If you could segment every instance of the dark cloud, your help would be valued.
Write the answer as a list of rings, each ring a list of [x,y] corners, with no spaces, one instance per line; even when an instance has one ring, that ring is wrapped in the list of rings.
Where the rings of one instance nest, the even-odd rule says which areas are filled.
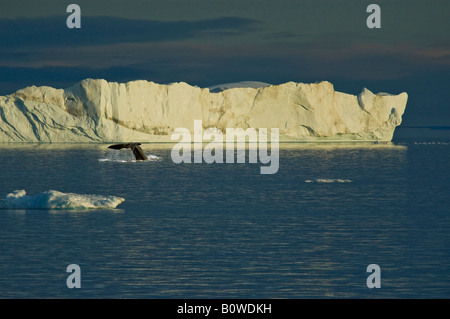
[[[306,37],[306,35],[288,30],[287,31],[273,32],[267,33],[262,36],[263,39],[270,40],[279,40],[292,39],[296,39]]]
[[[252,19],[236,17],[225,17],[214,19],[195,21],[166,21],[136,20],[113,17],[82,17],[80,29],[69,29],[66,25],[66,17],[61,15],[56,17],[13,19],[0,19],[0,42],[2,46],[18,48],[29,47],[43,47],[91,45],[130,42],[156,42],[198,38],[208,36],[233,36],[254,30],[260,23]]]

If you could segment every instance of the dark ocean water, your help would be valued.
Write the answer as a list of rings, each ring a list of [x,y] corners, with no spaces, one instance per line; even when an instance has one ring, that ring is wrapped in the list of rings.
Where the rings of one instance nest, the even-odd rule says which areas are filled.
[[[117,209],[76,211],[58,210],[0,210],[0,298],[450,298],[450,165],[450,144],[448,140],[400,140],[388,145],[358,144],[299,144],[281,145],[279,171],[273,175],[260,175],[260,164],[173,164],[169,147],[144,144],[145,153],[160,156],[161,160],[142,163],[130,162],[126,153],[119,153],[124,162],[117,161],[117,151],[108,150],[105,145],[38,145],[0,146],[0,198],[17,189],[25,189],[29,195],[49,190],[86,194],[116,195],[126,199]],[[68,289],[66,266],[77,263],[81,270],[81,288]],[[366,267],[375,263],[381,268],[381,288],[368,289]]]

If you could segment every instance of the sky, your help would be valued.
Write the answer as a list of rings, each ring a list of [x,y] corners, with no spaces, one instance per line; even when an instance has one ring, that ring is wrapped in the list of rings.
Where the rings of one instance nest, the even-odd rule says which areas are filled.
[[[23,87],[47,85],[59,88],[68,87],[85,78],[103,78],[109,81],[124,82],[141,79],[163,84],[182,81],[202,87],[238,81],[260,81],[278,85],[290,81],[308,83],[326,80],[332,82],[337,91],[358,95],[365,87],[375,93],[384,92],[395,94],[407,91],[409,98],[402,126],[450,126],[450,1],[446,0],[255,0],[73,0],[69,1],[55,0],[15,1],[0,0],[0,95],[10,94]],[[69,29],[65,23],[70,14],[65,10],[73,2],[81,7],[81,29]],[[379,4],[381,11],[381,28],[369,29],[365,22],[370,14],[366,10],[370,3]]]

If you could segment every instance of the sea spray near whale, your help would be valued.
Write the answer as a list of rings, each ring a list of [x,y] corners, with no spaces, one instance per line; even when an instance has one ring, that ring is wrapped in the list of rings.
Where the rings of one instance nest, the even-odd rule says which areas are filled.
[[[130,151],[129,149],[133,143],[128,143],[130,147],[129,148],[125,147],[121,147],[122,145],[127,146],[127,144],[112,145],[107,148],[112,151],[109,151],[106,156],[99,159],[99,162],[106,162],[129,163],[137,163],[135,162],[141,163],[157,161],[161,161],[162,157],[152,154],[147,154],[143,151],[141,147],[139,147],[138,156],[136,156],[135,151]],[[140,145],[142,143],[134,143]],[[145,160],[138,157],[144,158],[145,156]]]
[[[279,128],[280,141],[391,141],[395,129],[401,122],[408,98],[406,93],[395,95],[383,93],[375,94],[365,89],[357,96],[336,91],[330,81],[310,84],[290,82],[278,85],[263,85],[259,87],[234,87],[213,93],[207,88],[199,88],[182,82],[163,85],[145,81],[134,81],[126,83],[109,82],[99,79],[86,79],[66,89],[57,89],[49,87],[28,87],[9,95],[0,97],[0,142],[127,142],[135,140],[146,142],[170,142],[170,135],[176,128],[183,127],[192,131],[194,120],[202,120],[203,128],[215,127],[224,132],[228,128]]]
[[[114,152],[116,153],[111,152],[106,155],[106,156],[99,159],[99,162],[107,162],[128,163],[143,163],[150,162],[161,161],[164,159],[163,158],[157,155],[153,155],[151,154],[147,155],[147,160],[143,161],[137,160],[135,158],[132,154],[123,154],[127,152]]]
[[[11,193],[10,193],[2,200],[0,200],[0,209],[80,209],[111,209],[115,208],[120,204],[125,201],[125,199],[117,196],[108,196],[85,194],[65,193],[53,190],[46,191],[35,195],[27,195],[25,190],[17,190]]]

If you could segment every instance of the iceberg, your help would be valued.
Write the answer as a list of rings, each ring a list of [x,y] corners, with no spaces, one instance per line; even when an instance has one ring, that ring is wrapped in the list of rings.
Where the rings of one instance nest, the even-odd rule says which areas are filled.
[[[53,190],[46,191],[35,195],[27,195],[25,190],[17,190],[7,195],[3,200],[0,200],[0,209],[80,209],[108,209],[115,208],[125,200],[121,197],[111,196],[91,195],[85,194],[65,193]]]
[[[292,82],[276,85],[259,82],[241,82],[202,88],[182,82],[169,84],[162,84],[141,80],[124,83],[108,82],[102,79],[85,79],[66,89],[57,89],[46,86],[39,87],[33,86],[22,89],[12,94],[0,97],[0,142],[127,142],[131,141],[150,142],[172,142],[170,136],[176,128],[186,128],[193,132],[194,120],[202,120],[203,128],[216,128],[224,132],[229,128],[279,128],[280,141],[391,141],[396,127],[401,124],[408,96],[405,92],[395,95],[384,93],[374,94],[366,88],[357,96],[336,91],[332,83],[326,81],[308,84]]]

